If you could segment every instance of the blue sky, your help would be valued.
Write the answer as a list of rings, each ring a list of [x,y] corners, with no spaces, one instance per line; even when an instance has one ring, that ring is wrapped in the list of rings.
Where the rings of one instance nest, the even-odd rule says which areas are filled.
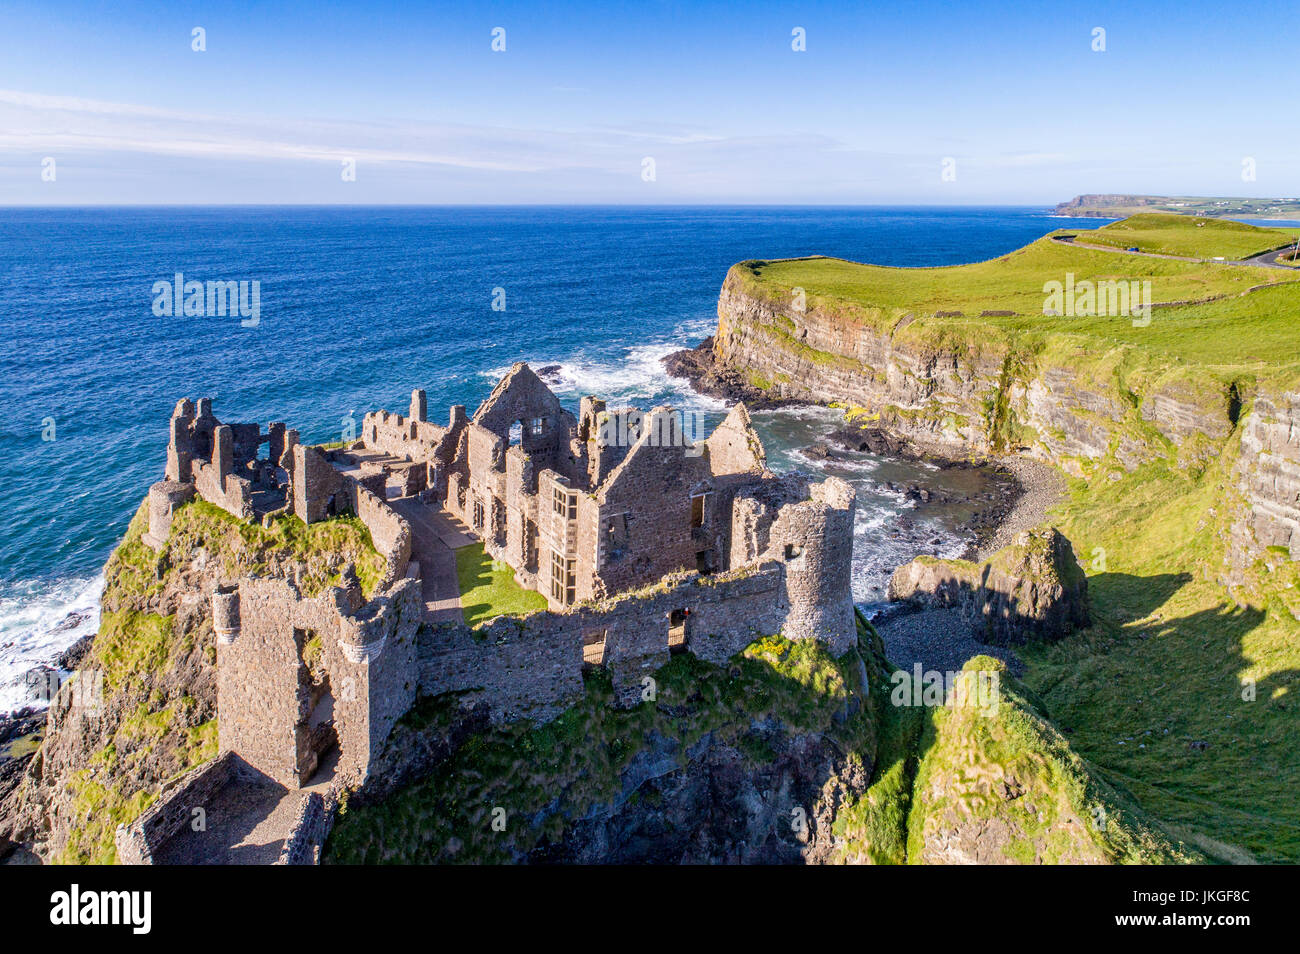
[[[1236,15],[1221,3],[625,3],[517,4],[303,3],[173,4],[8,2],[0,11],[0,204],[175,203],[752,203],[1048,204],[1085,192],[1300,196],[1300,124],[1296,123],[1297,18]],[[505,52],[490,48],[495,27],[505,29]],[[205,30],[206,51],[192,50],[193,28]],[[805,30],[806,51],[790,48],[795,27]],[[355,160],[355,182],[342,178],[344,159]],[[1105,52],[1092,50],[1097,27],[1105,29]],[[41,178],[45,159],[54,159],[54,181]],[[1241,178],[1246,158],[1254,160],[1255,180]],[[654,159],[654,180],[644,177],[645,159]]]

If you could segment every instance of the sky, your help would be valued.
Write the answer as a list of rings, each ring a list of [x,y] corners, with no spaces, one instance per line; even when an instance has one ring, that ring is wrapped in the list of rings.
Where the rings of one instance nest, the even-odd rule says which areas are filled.
[[[9,0],[0,7],[0,205],[173,204],[1052,204],[1084,191],[1286,197],[1300,195],[1300,123],[1296,122],[1298,21],[1285,2],[1264,15],[1243,16],[1220,2],[1098,2],[584,3],[86,3]]]

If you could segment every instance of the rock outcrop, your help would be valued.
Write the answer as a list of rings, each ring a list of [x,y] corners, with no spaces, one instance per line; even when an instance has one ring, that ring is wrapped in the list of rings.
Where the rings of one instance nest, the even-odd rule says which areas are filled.
[[[149,507],[142,505],[105,569],[102,625],[93,640],[66,659],[78,668],[52,702],[45,717],[46,735],[39,751],[26,762],[21,780],[0,789],[0,855],[12,844],[21,845],[47,862],[110,863],[116,860],[115,828],[136,819],[157,800],[166,782],[216,756],[216,674],[212,595],[253,570],[295,579],[313,593],[354,565],[364,565],[367,579],[377,578],[383,561],[357,524],[348,523],[315,547],[311,531],[297,538],[253,525],[235,533],[235,520],[205,502],[193,502],[177,510],[164,548],[158,553],[143,540],[149,526]]]
[[[1023,532],[984,564],[922,557],[896,569],[890,581],[888,595],[891,600],[911,602],[926,607],[960,607],[980,640],[993,645],[1014,645],[1032,641],[1053,641],[1090,624],[1086,575],[1076,559],[1070,543],[1056,528],[1049,528]]]
[[[1291,560],[1300,560],[1300,391],[1276,395],[1262,393],[1257,396],[1252,409],[1244,423],[1240,454],[1234,475],[1245,507],[1232,530],[1232,549],[1239,565],[1261,550],[1273,547],[1285,552]]]
[[[935,712],[932,743],[923,751],[917,771],[908,823],[908,862],[926,864],[1173,864],[1204,863],[1206,859],[1197,848],[1176,839],[1126,793],[1111,786],[1092,764],[1079,756],[1049,718],[1040,701],[1008,673],[997,659],[975,656],[960,675],[966,690],[954,694],[979,704],[951,704]]]

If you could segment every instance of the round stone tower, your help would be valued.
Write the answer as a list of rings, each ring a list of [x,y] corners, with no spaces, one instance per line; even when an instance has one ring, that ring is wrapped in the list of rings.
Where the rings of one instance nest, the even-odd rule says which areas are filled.
[[[832,477],[810,487],[810,499],[782,506],[771,527],[768,551],[772,558],[782,562],[785,569],[785,587],[790,610],[782,634],[791,639],[814,638],[822,640],[836,657],[846,651],[857,641],[852,594],[852,553],[855,495],[851,487],[841,479]]]

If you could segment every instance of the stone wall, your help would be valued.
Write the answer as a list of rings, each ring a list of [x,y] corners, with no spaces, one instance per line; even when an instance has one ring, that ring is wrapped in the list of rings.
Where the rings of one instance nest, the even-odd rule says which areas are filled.
[[[147,531],[142,536],[142,541],[156,550],[160,550],[169,534],[175,512],[179,507],[193,499],[196,487],[191,483],[165,480],[152,484],[148,497],[148,508],[149,522]]]
[[[239,773],[239,759],[231,753],[227,753],[188,772],[163,789],[158,800],[130,824],[117,826],[115,835],[118,863],[126,865],[153,865],[153,853],[193,820],[193,809],[211,804],[215,795]]]
[[[196,458],[192,463],[193,482],[200,497],[241,519],[251,519],[254,514],[252,503],[252,486],[249,480],[234,473],[234,432],[230,426],[220,425],[215,428],[212,435],[213,447],[211,463]]]
[[[580,605],[565,613],[541,612],[520,619],[502,618],[477,631],[463,626],[441,627],[420,641],[421,692],[432,695],[447,692],[467,692],[464,703],[487,702],[496,721],[527,718],[545,721],[566,707],[583,692],[584,643],[603,636],[603,657],[599,664],[608,667],[619,703],[630,704],[640,700],[643,678],[669,660],[670,615],[675,611],[684,613],[686,643],[682,649],[711,662],[722,663],[757,638],[781,632],[788,610],[783,582],[784,570],[777,564],[712,576],[688,573],[641,592],[626,594],[606,602]]]
[[[276,781],[294,789],[310,779],[330,745],[338,745],[337,778],[361,782],[369,770],[371,754],[413,702],[418,686],[414,641],[424,613],[417,579],[404,579],[366,604],[360,604],[360,594],[335,587],[315,598],[303,598],[287,580],[241,580],[237,593],[214,596],[214,620],[218,622],[218,750],[238,752],[250,765]],[[237,597],[238,624],[231,603]]]
[[[386,573],[378,588],[383,589],[405,576],[412,552],[412,531],[408,522],[377,495],[359,483],[355,483],[352,489],[354,513],[369,530],[373,544],[386,561]]]
[[[321,850],[333,826],[336,804],[332,798],[328,799],[317,792],[311,792],[302,796],[296,816],[277,863],[281,865],[314,865],[319,864]]]
[[[810,499],[781,507],[771,528],[768,555],[772,560],[783,560],[785,568],[784,581],[789,611],[781,632],[790,639],[816,638],[825,642],[833,655],[839,656],[855,644],[856,632],[852,595],[852,554],[855,496],[850,485],[834,477],[810,487]]]

